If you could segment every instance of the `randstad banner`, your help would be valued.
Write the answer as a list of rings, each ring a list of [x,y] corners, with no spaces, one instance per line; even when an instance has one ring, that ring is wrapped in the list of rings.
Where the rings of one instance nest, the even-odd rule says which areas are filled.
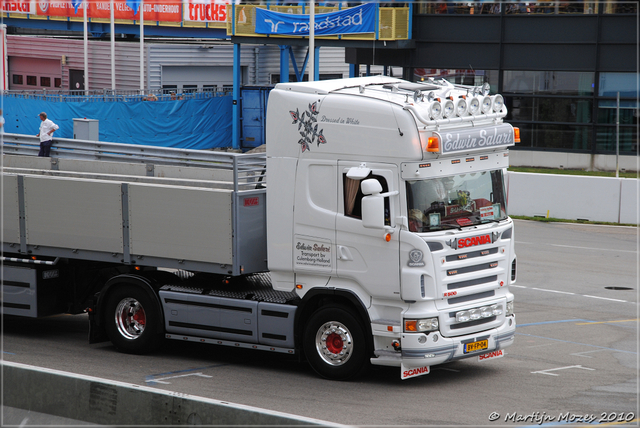
[[[320,14],[315,15],[314,36],[359,33],[375,33],[375,3],[367,3],[362,5],[340,11]],[[303,36],[309,35],[310,20],[309,15],[300,15],[280,13],[256,7],[256,16],[255,33],[261,34],[278,35]]]

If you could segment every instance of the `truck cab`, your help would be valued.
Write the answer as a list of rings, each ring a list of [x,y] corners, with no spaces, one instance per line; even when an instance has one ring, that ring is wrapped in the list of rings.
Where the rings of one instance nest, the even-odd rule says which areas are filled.
[[[516,263],[513,223],[507,214],[504,171],[508,166],[508,147],[515,143],[520,132],[501,120],[507,113],[501,95],[489,95],[488,88],[454,85],[443,80],[418,84],[382,76],[366,78],[279,84],[270,93],[267,128],[267,213],[268,261],[274,289],[296,292],[316,312],[302,309],[299,313],[323,313],[313,326],[305,323],[305,354],[319,374],[329,377],[366,358],[376,365],[400,367],[402,379],[428,373],[431,366],[471,356],[483,360],[504,355],[503,349],[514,342],[515,318],[509,285],[515,282]],[[327,311],[327,302],[341,311]],[[354,340],[361,335],[364,349]]]

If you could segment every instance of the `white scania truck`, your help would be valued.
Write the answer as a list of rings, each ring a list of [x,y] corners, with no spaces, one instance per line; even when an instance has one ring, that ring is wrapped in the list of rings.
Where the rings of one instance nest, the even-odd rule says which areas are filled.
[[[35,317],[59,313],[89,313],[92,342],[108,339],[123,352],[142,353],[155,349],[165,338],[303,355],[318,374],[329,379],[349,379],[369,364],[398,367],[402,380],[428,373],[431,366],[474,356],[479,361],[504,356],[504,348],[513,343],[516,325],[510,286],[516,278],[513,222],[508,216],[503,172],[508,165],[508,147],[519,139],[519,131],[501,120],[507,114],[501,95],[489,95],[488,88],[453,85],[444,80],[416,83],[381,76],[364,78],[278,84],[270,93],[267,115],[267,154],[229,154],[101,143],[87,146],[69,139],[68,151],[54,147],[51,159],[26,155],[5,137],[3,180],[3,247],[2,306],[4,314]]]

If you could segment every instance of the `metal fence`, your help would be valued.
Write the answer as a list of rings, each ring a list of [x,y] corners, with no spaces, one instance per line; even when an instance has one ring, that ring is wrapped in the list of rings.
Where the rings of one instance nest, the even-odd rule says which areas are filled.
[[[176,89],[168,88],[149,90],[113,90],[109,89],[95,90],[34,90],[30,91],[26,90],[10,90],[0,91],[1,96],[14,98],[58,102],[128,102],[151,101],[167,101],[189,99],[204,99],[232,95],[232,87],[224,87],[222,88],[207,88],[201,91],[193,91],[186,89],[181,92],[177,92]]]

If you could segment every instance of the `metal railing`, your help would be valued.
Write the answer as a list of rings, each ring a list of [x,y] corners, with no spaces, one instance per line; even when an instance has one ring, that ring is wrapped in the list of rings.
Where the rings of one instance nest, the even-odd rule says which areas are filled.
[[[38,90],[8,90],[0,91],[0,96],[15,98],[59,102],[128,102],[151,101],[168,101],[188,99],[205,99],[232,95],[233,88],[211,88],[210,90],[192,91],[186,89],[178,93],[176,89],[167,88],[141,91],[142,90],[113,90],[109,89],[93,90],[48,90],[44,89]]]
[[[266,153],[240,153],[205,150],[182,149],[153,146],[138,145],[59,138],[55,138],[51,150],[51,163],[52,169],[57,169],[57,159],[77,159],[82,160],[120,162],[143,164],[147,166],[147,171],[153,171],[155,165],[183,166],[233,171],[234,191],[255,188],[257,184],[266,186]],[[3,155],[17,155],[37,157],[40,146],[39,138],[32,136],[20,134],[3,134],[0,146]]]

